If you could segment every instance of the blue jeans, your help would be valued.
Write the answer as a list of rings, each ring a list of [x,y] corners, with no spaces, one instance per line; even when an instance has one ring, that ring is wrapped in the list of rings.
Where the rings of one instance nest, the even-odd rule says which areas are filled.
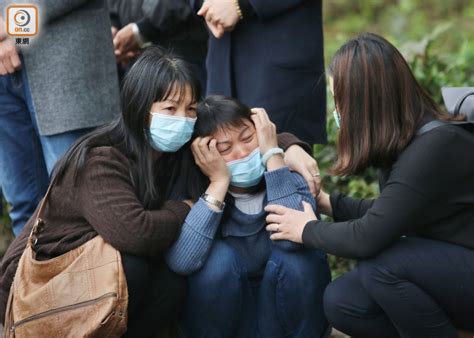
[[[277,338],[281,337],[308,338],[322,337],[328,326],[322,307],[322,298],[325,287],[330,281],[330,273],[325,254],[319,251],[307,250],[287,252],[274,247],[261,278],[250,278],[235,250],[225,242],[217,240],[214,244],[203,268],[189,277],[188,297],[180,327],[181,336],[188,338],[198,337],[215,338],[233,337],[258,338]]]
[[[49,176],[56,162],[76,139],[88,131],[83,129],[49,136],[40,135],[25,71],[21,70],[13,74],[0,77],[0,182],[4,197],[11,206],[10,216],[14,235],[19,235],[25,223],[31,216],[40,200],[46,191],[49,181]],[[57,95],[55,92],[50,95]]]
[[[355,269],[332,282],[327,288],[324,297],[324,308],[330,323],[339,330],[354,337],[397,337],[410,338],[437,337],[441,338],[458,337],[455,327],[468,330],[474,330],[473,314],[474,310],[474,250],[444,242],[419,238],[403,238],[373,258],[361,261]]]

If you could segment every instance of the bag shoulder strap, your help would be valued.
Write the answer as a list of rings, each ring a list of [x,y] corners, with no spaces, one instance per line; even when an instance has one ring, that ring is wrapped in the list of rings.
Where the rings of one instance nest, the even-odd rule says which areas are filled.
[[[52,187],[55,182],[55,176],[50,183],[48,187],[47,191],[40,203],[40,206],[38,212],[36,216],[35,222],[33,226],[28,239],[28,243],[31,247],[35,246],[38,240],[39,233],[43,231],[45,223],[43,218],[45,205],[46,205],[46,201],[50,194]]]
[[[419,136],[428,132],[438,127],[450,124],[453,125],[459,125],[470,124],[473,122],[465,121],[448,121],[434,120],[427,123],[420,128],[417,132],[417,136]]]

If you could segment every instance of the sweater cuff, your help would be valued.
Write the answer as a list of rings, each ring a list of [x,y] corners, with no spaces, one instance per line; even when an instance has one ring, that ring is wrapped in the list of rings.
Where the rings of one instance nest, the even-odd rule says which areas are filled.
[[[302,141],[292,134],[288,133],[284,132],[286,133],[281,133],[277,135],[278,143],[278,145],[286,151],[290,146],[294,145],[298,145],[310,155],[312,156],[312,149],[310,145]]]
[[[186,224],[192,228],[192,229],[206,238],[213,239],[223,213],[223,211],[218,212],[213,210],[209,208],[207,204],[204,200],[200,198],[194,206],[186,219]]]
[[[273,171],[265,172],[264,174],[267,192],[268,201],[269,203],[275,200],[297,193],[296,187],[293,183],[293,178],[291,173],[288,167],[284,167]]]
[[[178,218],[180,225],[182,225],[191,209],[187,204],[181,201],[167,200],[164,204],[162,208],[163,209],[169,210],[171,212]]]
[[[150,41],[154,41],[154,38],[158,35],[158,31],[152,24],[150,20],[146,17],[142,19],[137,21],[136,24],[138,26],[140,34],[147,40]]]

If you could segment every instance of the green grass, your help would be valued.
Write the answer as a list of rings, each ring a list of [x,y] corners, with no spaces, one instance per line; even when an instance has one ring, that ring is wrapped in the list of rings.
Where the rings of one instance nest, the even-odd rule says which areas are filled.
[[[6,203],[2,200],[0,200],[1,203],[3,203],[3,215],[0,216],[0,257],[3,257],[4,254],[9,245],[13,239],[13,235],[10,224],[10,220],[7,215],[7,207]]]

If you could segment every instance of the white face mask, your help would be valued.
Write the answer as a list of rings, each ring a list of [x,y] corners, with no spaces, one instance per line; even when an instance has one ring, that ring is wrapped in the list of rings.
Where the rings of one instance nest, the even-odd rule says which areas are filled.
[[[194,130],[194,126],[196,122],[196,118],[191,118],[167,115],[156,112],[152,112],[152,118],[149,130],[150,140],[151,145],[155,150],[163,152],[175,152],[190,140]]]

